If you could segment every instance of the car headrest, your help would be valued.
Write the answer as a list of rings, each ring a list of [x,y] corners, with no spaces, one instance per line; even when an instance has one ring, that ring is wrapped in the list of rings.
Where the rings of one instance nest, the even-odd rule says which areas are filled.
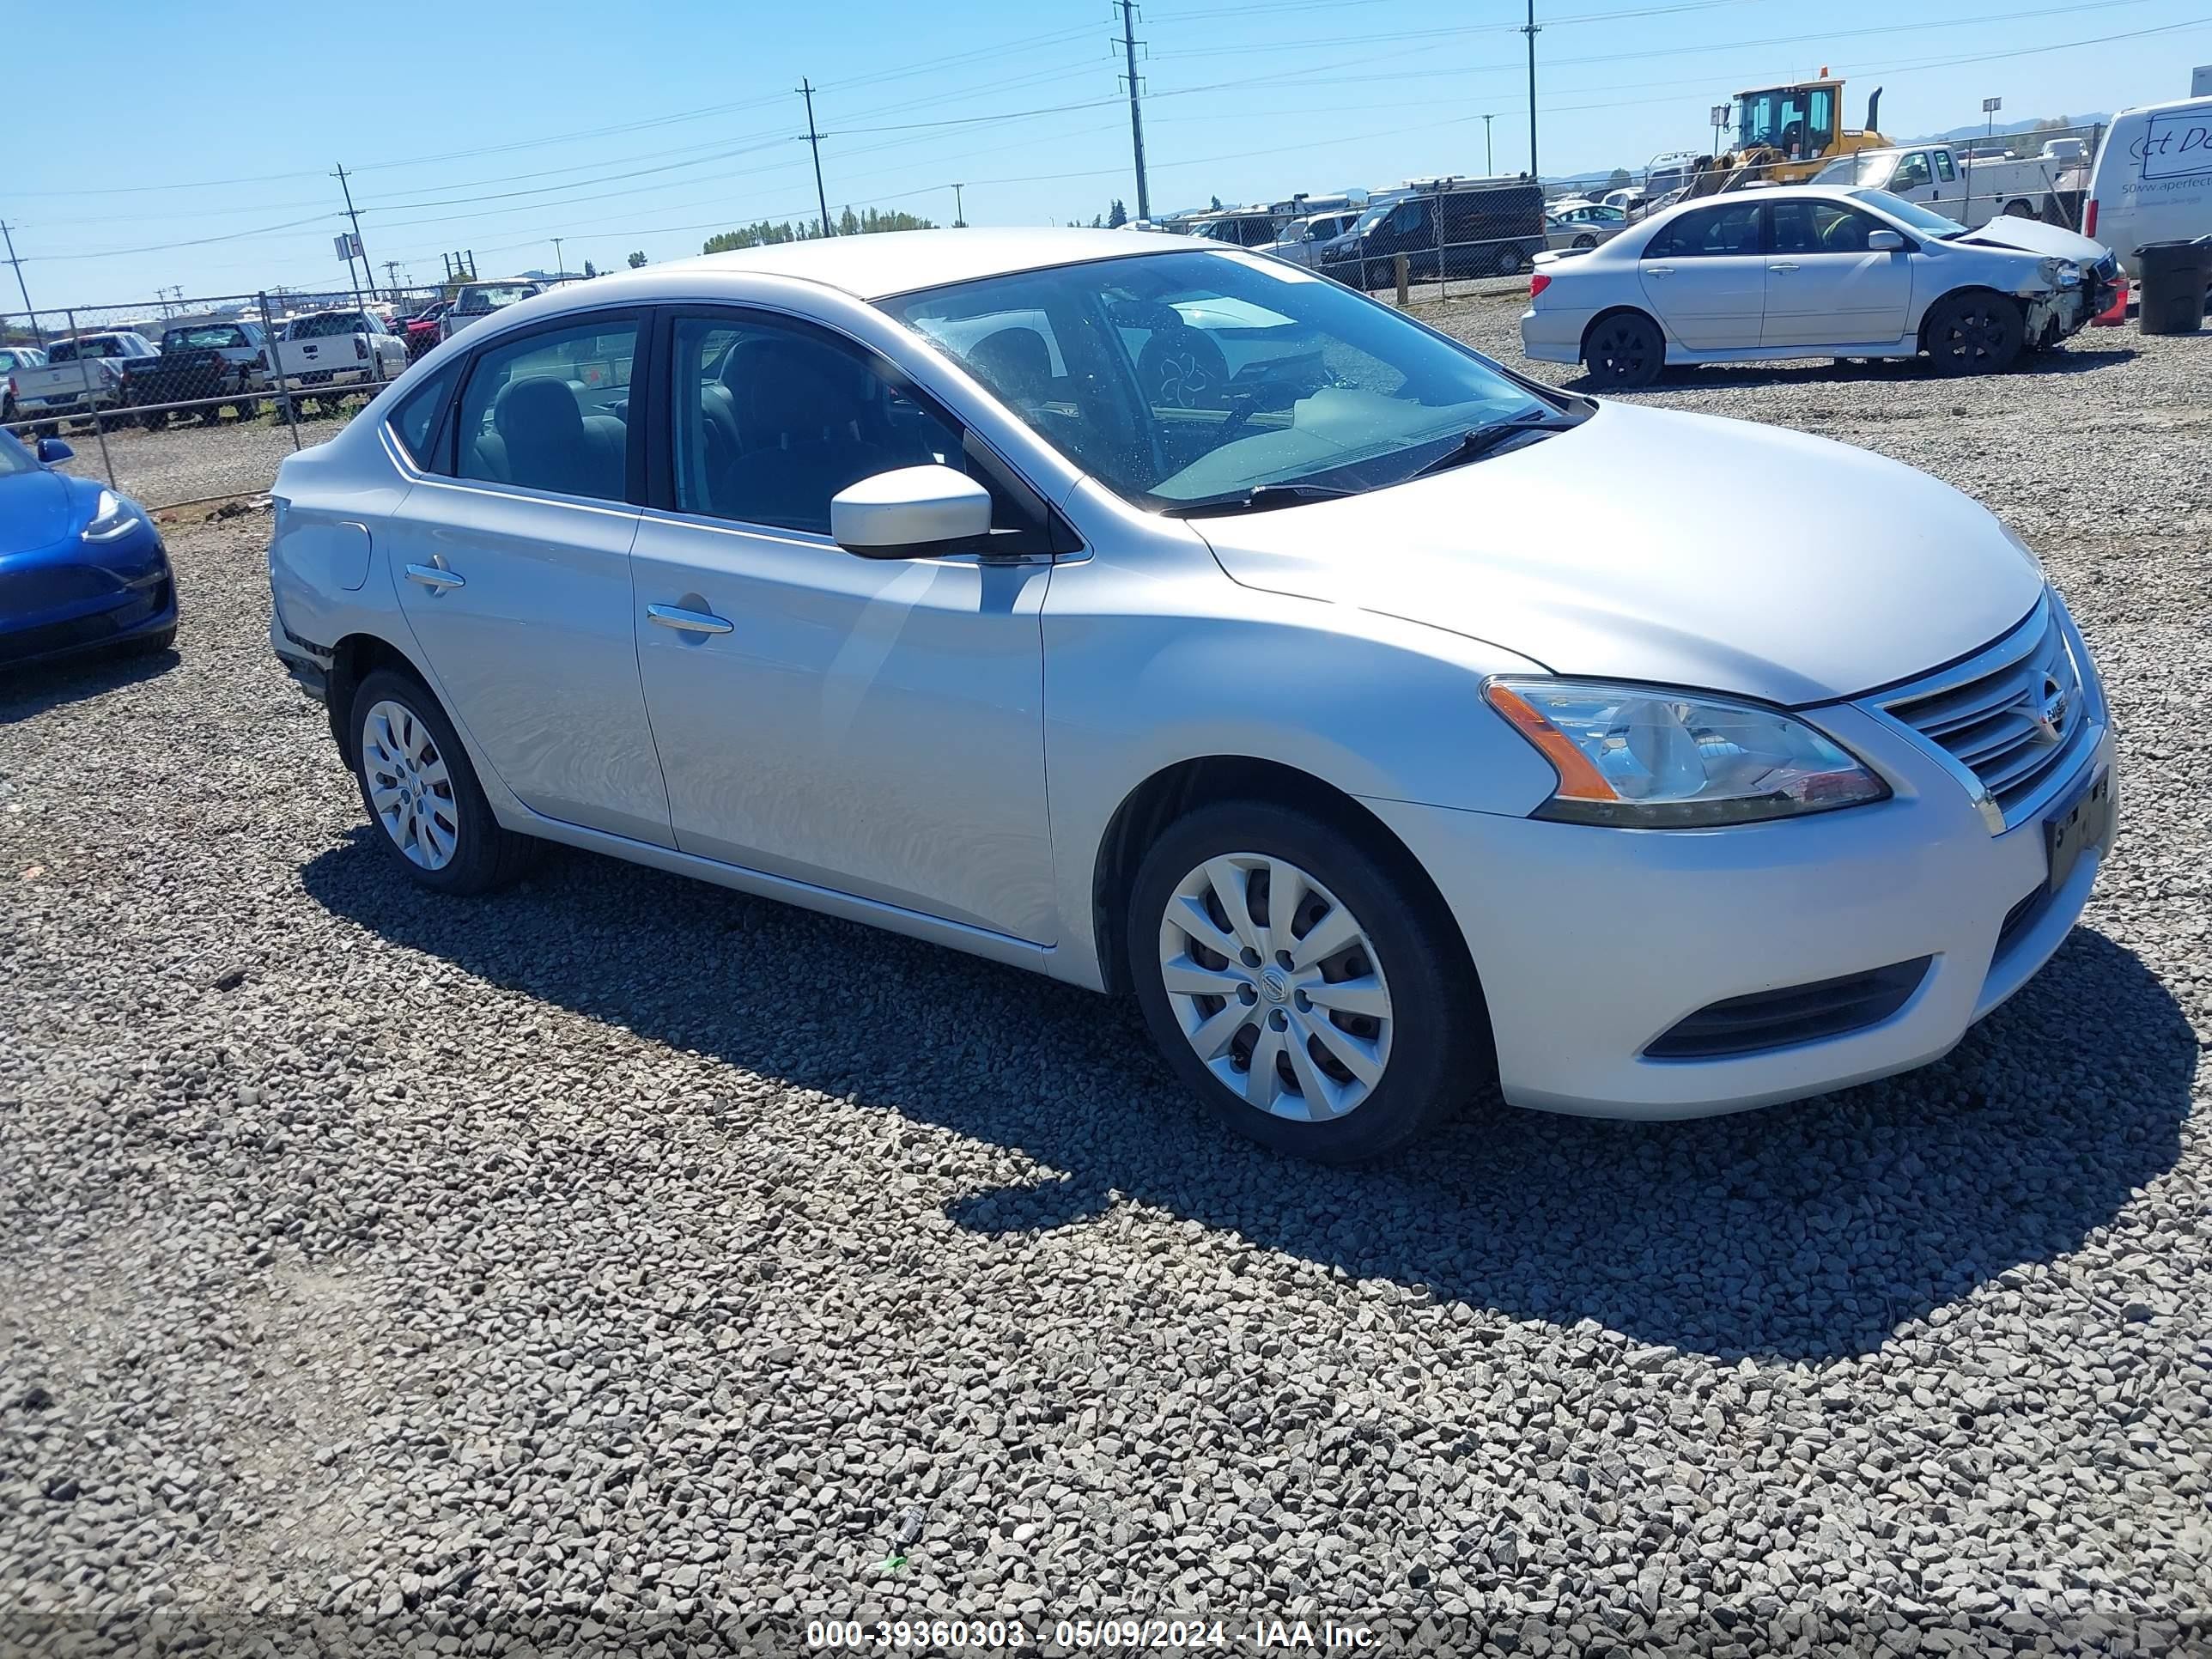
[[[511,445],[573,442],[580,439],[583,429],[582,415],[574,393],[565,380],[545,376],[535,376],[511,380],[495,397],[493,410],[493,428]]]
[[[1043,337],[1034,329],[1018,325],[1000,329],[979,341],[968,355],[968,361],[981,378],[1006,395],[1018,397],[1040,395],[1051,378],[1050,350]]]
[[[750,430],[806,440],[817,439],[832,426],[847,431],[869,400],[872,378],[862,366],[833,347],[803,337],[779,335],[750,343],[743,354],[732,353],[741,380],[735,387]]]

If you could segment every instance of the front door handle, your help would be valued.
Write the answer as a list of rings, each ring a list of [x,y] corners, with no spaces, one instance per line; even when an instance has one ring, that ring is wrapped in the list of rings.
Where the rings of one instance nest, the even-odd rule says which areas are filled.
[[[1674,274],[1674,269],[1670,267],[1646,267],[1646,274],[1652,276],[1663,277]]]
[[[724,635],[733,631],[733,623],[714,614],[662,605],[651,605],[646,609],[649,620],[659,625],[696,635]]]
[[[1773,272],[1796,272],[1802,268],[1796,264],[1790,261],[1769,264],[1768,270]]]
[[[404,568],[407,578],[438,594],[464,586],[465,581],[459,575],[440,567],[410,562]]]

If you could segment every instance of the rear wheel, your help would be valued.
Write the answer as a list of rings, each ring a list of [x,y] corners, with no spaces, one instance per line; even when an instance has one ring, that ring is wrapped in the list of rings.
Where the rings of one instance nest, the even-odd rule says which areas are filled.
[[[2007,203],[2002,210],[2003,216],[2022,218],[2034,218],[2038,216],[2033,206],[2026,199],[2015,199]]]
[[[165,428],[168,421],[168,413],[163,410],[146,410],[137,416],[138,424],[148,432],[159,432]]]
[[[519,873],[530,852],[528,839],[505,830],[495,818],[453,727],[426,687],[410,675],[384,668],[365,677],[354,696],[350,716],[358,790],[381,843],[412,880],[435,890],[456,894],[479,893],[500,886]]]
[[[1587,250],[1594,247],[1596,244],[1596,240],[1593,234],[1584,234],[1577,236],[1572,242],[1572,247],[1577,250]]]
[[[1931,307],[1923,327],[1923,339],[1932,363],[1940,374],[1950,375],[2002,372],[2012,365],[2022,350],[2026,326],[2019,306],[2008,297],[1986,291],[1947,295]]]
[[[1589,378],[1606,389],[1622,390],[1648,386],[1656,380],[1664,362],[1664,342],[1659,328],[1650,319],[1638,313],[1626,312],[1602,318],[1591,327],[1583,342],[1583,362]]]
[[[1232,802],[1201,808],[1168,828],[1146,856],[1131,891],[1127,939],[1138,997],[1149,1027],[1176,1073],[1232,1128],[1279,1151],[1329,1163],[1354,1163],[1389,1153],[1442,1121],[1492,1068],[1482,1000],[1449,921],[1430,913],[1396,870],[1336,825],[1296,810],[1263,802]]]

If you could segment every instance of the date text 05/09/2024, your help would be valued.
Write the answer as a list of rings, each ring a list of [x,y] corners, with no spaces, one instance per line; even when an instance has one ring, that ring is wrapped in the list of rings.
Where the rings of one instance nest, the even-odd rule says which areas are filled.
[[[989,1654],[1042,1650],[1050,1653],[1149,1650],[1356,1651],[1369,1650],[1376,1635],[1365,1624],[1334,1620],[1255,1618],[1228,1620],[1191,1618],[1128,1618],[1031,1620],[1015,1618],[866,1620],[809,1620],[805,1634],[809,1650],[942,1652]]]

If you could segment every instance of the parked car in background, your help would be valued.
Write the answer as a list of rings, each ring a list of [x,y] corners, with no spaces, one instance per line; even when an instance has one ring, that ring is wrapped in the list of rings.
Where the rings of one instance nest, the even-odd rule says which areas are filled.
[[[410,362],[416,360],[434,347],[441,341],[440,321],[451,301],[438,300],[403,320],[399,333],[406,347]]]
[[[15,370],[42,367],[46,360],[44,349],[27,345],[0,346],[0,425],[15,422],[17,418],[14,376]]]
[[[2115,115],[2088,172],[2084,231],[2112,248],[2129,276],[2136,276],[2136,250],[2152,242],[2195,240],[2212,234],[2212,98],[2202,97],[2123,110]]]
[[[272,348],[280,395],[295,392],[334,408],[341,388],[381,384],[397,377],[408,364],[405,343],[387,332],[374,313],[355,308],[309,313],[289,320]]]
[[[1177,1076],[1231,1125],[1286,1152],[1343,1162],[1416,1139],[1494,1077],[1509,1103],[1634,1118],[1692,1116],[1813,1094],[1933,1061],[2038,972],[2081,914],[2114,830],[2111,720],[2087,647],[2029,551],[1966,495],[1892,460],[1795,432],[1583,398],[1528,382],[1384,305],[1270,258],[1143,233],[957,229],[788,244],[610,276],[527,302],[421,365],[342,432],[283,461],[270,551],[272,649],[322,705],[392,875],[445,894],[478,891],[519,873],[532,838],[564,842],[884,927],[1097,989],[1129,990]],[[1331,379],[1288,389],[1262,374],[1214,410],[1153,398],[1119,319],[1182,308],[1273,315],[1320,343]],[[1786,523],[1785,541],[1716,528],[1716,502],[1730,522]],[[649,341],[653,360],[615,395],[616,368]]]
[[[1199,216],[1189,223],[1187,234],[1232,246],[1269,248],[1278,239],[1281,228],[1291,216],[1267,209],[1254,208],[1224,210]]]
[[[463,286],[437,319],[440,341],[450,337],[462,329],[514,303],[536,295],[543,291],[538,283],[518,279],[510,281],[473,283]]]
[[[1510,274],[1526,270],[1548,241],[1540,185],[1524,179],[1453,179],[1419,181],[1394,199],[1368,208],[1344,236],[1323,247],[1319,270],[1352,286],[1371,291],[1395,283],[1396,255],[1407,255],[1409,280],[1419,282]]]
[[[1663,366],[1805,357],[1912,358],[1924,352],[1942,373],[2001,372],[2025,350],[2051,347],[2087,325],[2117,293],[2118,269],[2107,250],[2073,232],[2038,222],[2001,217],[1974,231],[1879,190],[1803,185],[1755,188],[1685,204],[1628,228],[1598,248],[1574,256],[1547,255],[1532,279],[1530,305],[1520,320],[1525,352],[1534,360],[1583,363],[1596,385],[1616,389],[1649,385]]]
[[[177,625],[177,593],[165,546],[151,520],[137,503],[93,480],[74,477],[52,470],[73,452],[57,437],[40,438],[33,450],[0,431],[0,666],[14,665],[88,649],[121,645],[145,650],[165,650],[173,641]]]
[[[1626,210],[1605,204],[1586,204],[1561,212],[1555,210],[1547,215],[1547,244],[1553,250],[1577,250],[1595,246],[1620,232],[1629,222]]]
[[[16,370],[11,376],[19,419],[33,422],[38,436],[55,436],[61,419],[104,421],[124,402],[123,364],[127,361],[150,359],[159,355],[153,344],[136,331],[112,331],[84,334],[49,345],[45,365]]]
[[[172,411],[157,406],[208,399],[228,399],[237,420],[250,420],[260,413],[259,392],[267,386],[266,337],[258,323],[239,321],[198,323],[166,329],[155,358],[122,361],[124,405],[139,411],[137,418],[149,431],[166,427],[172,412],[212,425],[219,421],[223,405],[212,402],[197,409]]]
[[[1349,210],[1314,215],[1292,221],[1284,226],[1276,240],[1263,250],[1273,256],[1310,269],[1316,264],[1320,251],[1345,234],[1360,216],[1358,210]]]
[[[2078,167],[2078,160],[2061,152],[2021,158],[2006,152],[1972,159],[1946,144],[1933,143],[1857,151],[1831,162],[1815,175],[1813,182],[1826,185],[1877,189],[1928,208],[1972,229],[2001,215],[2069,224],[2062,194],[2069,169]]]

